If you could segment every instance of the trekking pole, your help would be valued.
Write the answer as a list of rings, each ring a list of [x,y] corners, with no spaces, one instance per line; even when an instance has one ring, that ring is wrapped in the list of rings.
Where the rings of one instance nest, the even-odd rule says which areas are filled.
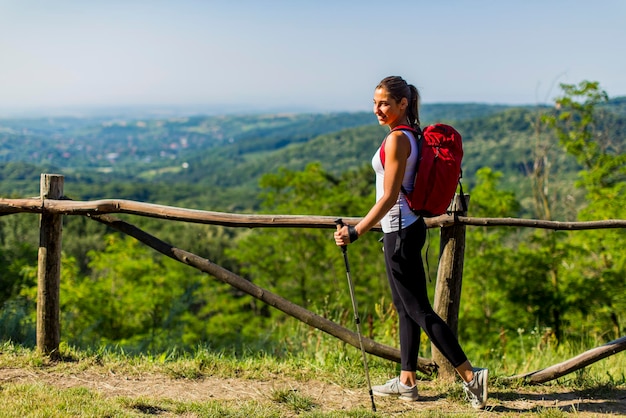
[[[372,406],[372,411],[376,413],[376,408],[372,389],[369,374],[365,350],[364,349],[360,325],[360,320],[359,318],[357,304],[355,296],[353,283],[351,277],[346,245],[341,246],[341,247],[345,264],[347,277],[354,315],[358,337],[363,360],[364,368],[370,397]],[[339,227],[343,227],[344,224],[341,218],[335,220],[335,222]]]

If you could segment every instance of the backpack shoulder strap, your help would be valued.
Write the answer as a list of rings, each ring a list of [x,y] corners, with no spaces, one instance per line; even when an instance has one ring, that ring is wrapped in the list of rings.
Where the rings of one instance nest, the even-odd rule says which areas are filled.
[[[395,127],[390,131],[403,130],[408,130],[414,132],[419,132],[419,130],[412,127],[408,125],[399,125]]]

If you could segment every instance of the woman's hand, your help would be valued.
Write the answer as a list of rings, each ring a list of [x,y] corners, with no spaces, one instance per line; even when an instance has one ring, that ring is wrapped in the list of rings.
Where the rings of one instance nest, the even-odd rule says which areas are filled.
[[[337,226],[337,230],[334,235],[335,241],[338,246],[344,246],[355,241],[359,238],[359,234],[355,226],[348,225],[344,225],[340,222]]]
[[[347,225],[342,226],[338,225],[337,226],[337,230],[334,234],[334,238],[337,246],[344,246],[350,243],[350,239],[348,227]]]

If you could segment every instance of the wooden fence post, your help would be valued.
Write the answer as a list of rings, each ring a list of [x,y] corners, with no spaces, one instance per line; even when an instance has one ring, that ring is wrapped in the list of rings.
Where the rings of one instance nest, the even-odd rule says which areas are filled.
[[[40,237],[38,253],[38,286],[36,338],[38,350],[43,353],[55,357],[59,356],[58,350],[60,341],[60,310],[59,306],[62,227],[62,215],[54,215],[42,210],[40,221]],[[40,184],[40,195],[43,210],[43,201],[48,198],[57,200],[63,197],[64,176],[52,174],[42,174]]]
[[[455,224],[451,226],[441,228],[440,253],[433,309],[450,327],[455,336],[458,336],[458,320],[462,283],[462,275],[463,271],[466,225]],[[438,367],[438,378],[446,380],[453,380],[457,376],[453,367],[437,348],[431,344],[432,358]],[[450,208],[453,213],[466,216],[461,199],[464,198],[469,205],[469,195],[461,196],[457,194]]]

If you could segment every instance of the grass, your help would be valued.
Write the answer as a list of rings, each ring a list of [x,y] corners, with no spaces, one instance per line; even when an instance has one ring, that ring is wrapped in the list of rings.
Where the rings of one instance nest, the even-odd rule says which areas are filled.
[[[201,347],[192,352],[173,351],[154,354],[129,354],[120,349],[81,350],[61,345],[62,361],[53,361],[32,349],[7,342],[0,345],[0,417],[227,417],[300,417],[309,418],[402,416],[407,417],[475,417],[477,413],[466,405],[460,385],[422,377],[420,391],[425,388],[425,400],[411,405],[394,400],[376,398],[378,413],[370,410],[360,352],[352,347],[324,349],[311,353],[277,357],[258,351],[233,352],[215,351]],[[563,393],[572,398],[604,400],[604,410],[614,408],[613,401],[626,394],[625,357],[621,352],[585,369],[544,385],[534,386],[506,382],[497,365],[487,364],[492,371],[490,377],[491,409],[480,414],[538,417],[601,416],[575,406],[553,407]],[[89,378],[108,380],[112,376],[143,385],[147,376],[158,377],[154,390],[163,391],[171,384],[182,382],[201,384],[209,379],[235,380],[244,387],[266,381],[266,389],[256,396],[243,396],[224,399],[197,399],[190,397],[140,394],[136,396],[103,393],[89,386]],[[272,385],[275,381],[290,382],[301,387],[307,387],[314,382],[336,394],[359,394],[358,401],[335,409],[322,408],[320,398],[284,384]],[[397,371],[389,362],[370,356],[368,362],[372,383],[383,381]],[[541,368],[549,365],[534,357],[527,360],[534,367]],[[515,410],[511,405],[521,399],[531,403]],[[62,382],[74,383],[78,376],[87,376],[83,385],[71,385]],[[19,371],[19,376],[36,376],[32,378],[15,378],[10,371]],[[545,355],[546,360],[554,361],[553,355]],[[416,409],[417,404],[425,408]]]
[[[297,413],[314,410],[316,404],[313,400],[308,397],[298,394],[297,391],[290,389],[280,389],[272,392],[271,399],[276,402],[286,405],[292,410]]]

